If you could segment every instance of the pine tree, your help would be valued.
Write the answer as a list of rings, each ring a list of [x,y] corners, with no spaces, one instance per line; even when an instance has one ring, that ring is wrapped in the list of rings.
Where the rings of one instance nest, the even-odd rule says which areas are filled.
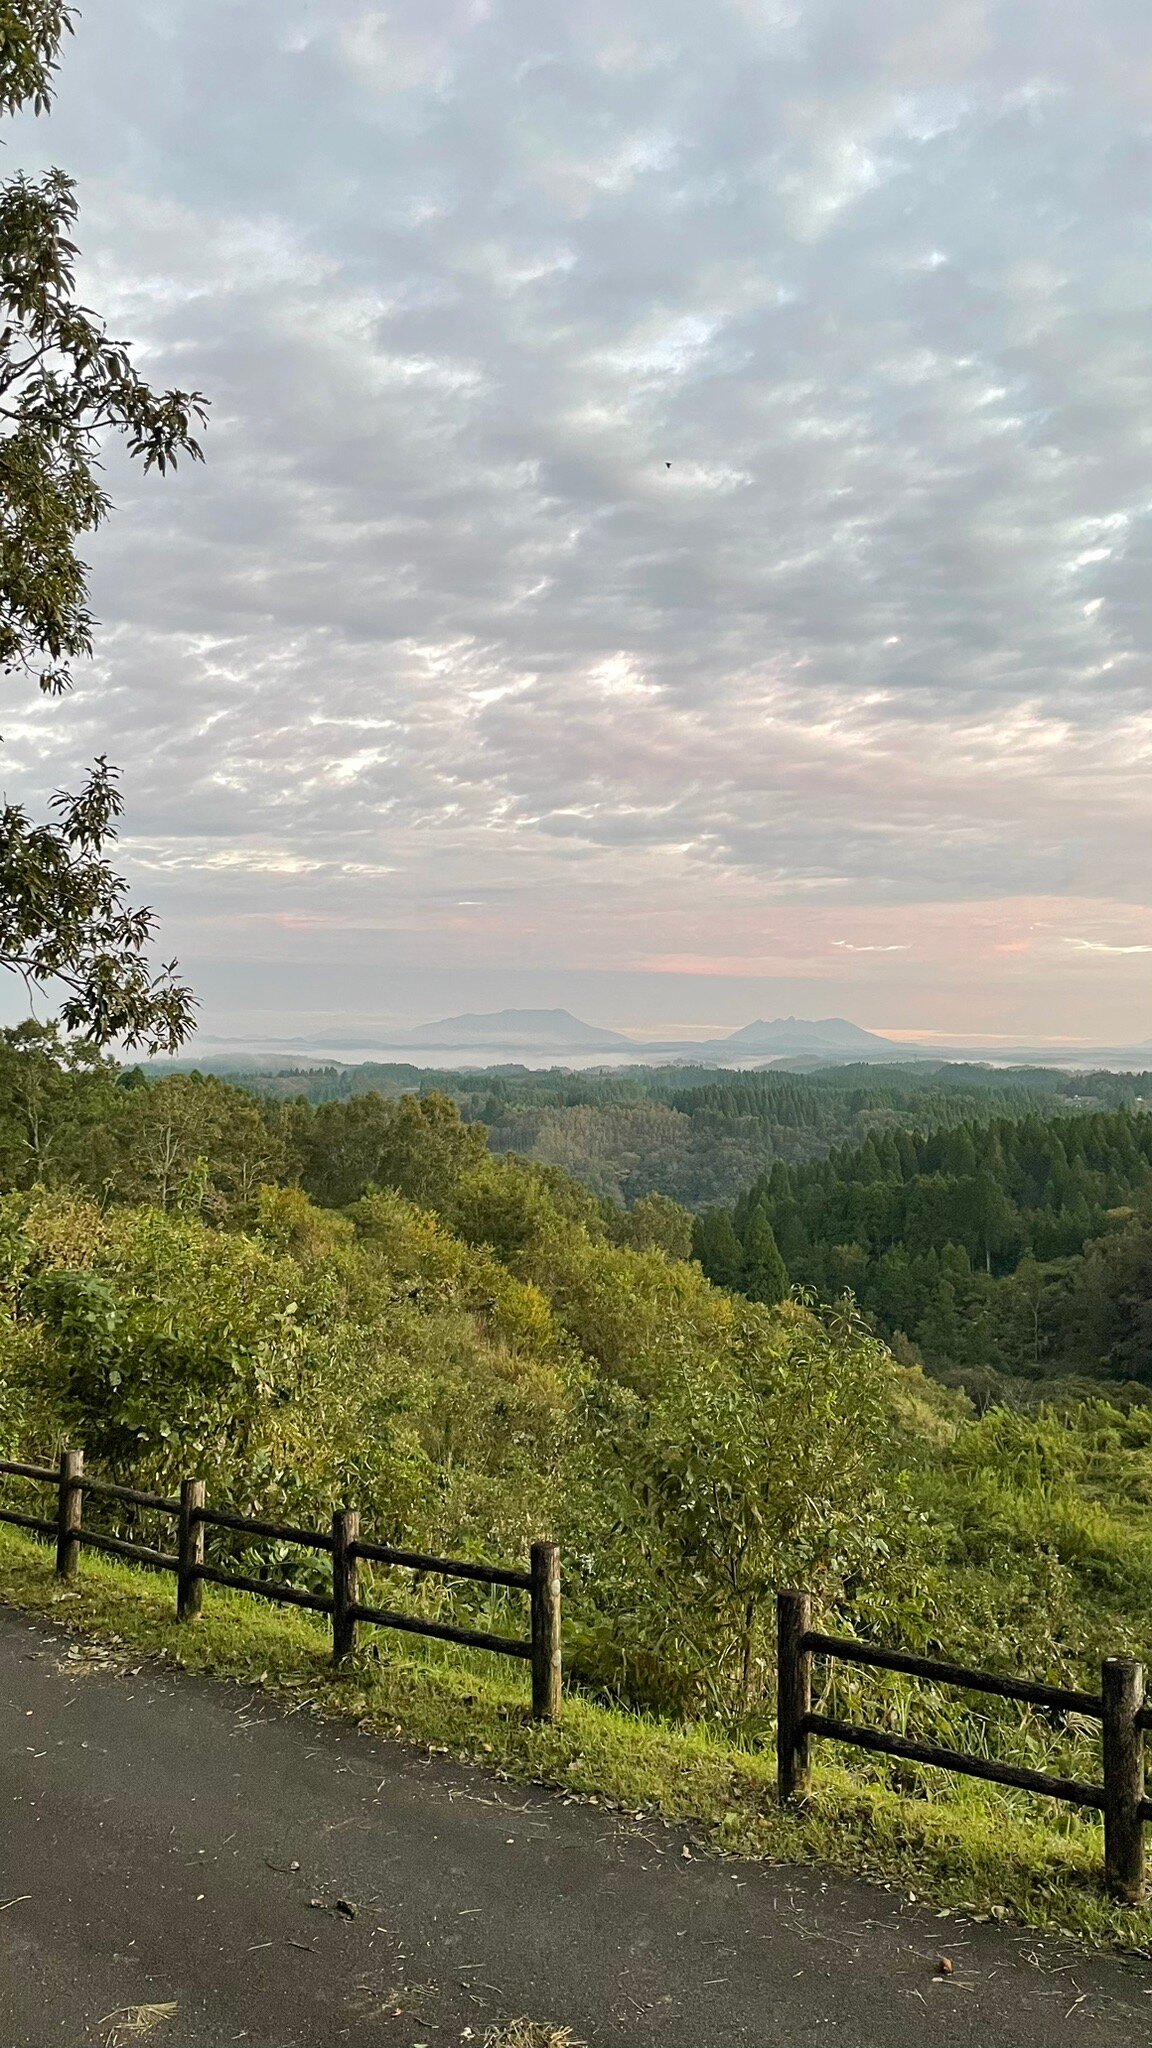
[[[693,1231],[693,1254],[710,1280],[719,1286],[734,1287],[738,1284],[741,1264],[741,1247],[733,1225],[731,1212],[725,1209],[713,1209],[696,1218]]]
[[[785,1298],[789,1291],[788,1274],[767,1213],[763,1207],[758,1207],[751,1218],[745,1237],[740,1270],[740,1287],[750,1299],[767,1304],[774,1304]]]

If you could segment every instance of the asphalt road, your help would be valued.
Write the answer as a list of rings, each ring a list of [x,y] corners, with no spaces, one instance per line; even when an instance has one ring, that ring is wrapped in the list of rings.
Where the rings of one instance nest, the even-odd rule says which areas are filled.
[[[1145,2048],[1152,2039],[1152,1964],[1081,1956],[995,1926],[944,1920],[866,1885],[690,1854],[677,1832],[545,1792],[525,1790],[279,1706],[249,1689],[207,1682],[151,1664],[119,1670],[90,1646],[0,1608],[4,1818],[0,1883],[0,2041],[4,2048],[130,2048],[143,2006],[174,2006],[146,2035],[151,2048],[370,2048],[444,2048],[521,2017],[564,2025],[594,2048],[1024,2048]],[[942,1953],[955,1963],[951,1978],[936,1971]]]

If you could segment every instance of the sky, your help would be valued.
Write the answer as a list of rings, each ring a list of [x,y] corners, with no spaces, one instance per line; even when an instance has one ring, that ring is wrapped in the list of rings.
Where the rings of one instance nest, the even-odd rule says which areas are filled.
[[[108,453],[116,515],[90,546],[98,657],[62,704],[8,682],[0,698],[3,788],[38,807],[100,751],[121,765],[127,806],[121,862],[198,991],[205,1035],[365,1033],[463,1009],[559,1005],[623,1029],[726,1028],[761,1014],[839,1015],[904,1035],[1130,1044],[1152,1036],[1152,21],[1135,0],[485,0],[87,0],[48,119],[8,122],[5,170],[59,163],[80,181],[81,288],[155,381],[201,387],[213,400],[205,466],[159,482]]]

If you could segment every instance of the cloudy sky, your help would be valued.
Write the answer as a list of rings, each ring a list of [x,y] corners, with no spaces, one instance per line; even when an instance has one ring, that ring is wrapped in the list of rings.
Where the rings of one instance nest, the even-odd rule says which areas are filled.
[[[504,1004],[561,1004],[620,1027],[733,1025],[759,1013],[845,1014],[877,1030],[1112,1040],[1152,1037],[1152,25],[1141,0],[471,0],[88,0],[49,120],[9,124],[7,166],[60,163],[80,179],[85,292],[158,379],[201,386],[214,400],[206,468],[160,484],[110,462],[118,514],[90,550],[101,654],[70,702],[42,706],[8,688],[2,722],[7,793],[38,803],[103,748],[123,766],[129,809],[124,861],[199,989],[206,1032],[326,1032]]]

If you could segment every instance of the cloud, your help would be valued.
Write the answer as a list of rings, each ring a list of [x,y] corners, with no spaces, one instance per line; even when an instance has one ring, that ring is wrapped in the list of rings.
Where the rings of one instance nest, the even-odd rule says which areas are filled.
[[[1114,956],[1139,955],[1152,953],[1152,945],[1146,944],[1116,945],[1081,938],[1069,937],[1064,940],[1065,944],[1080,950],[1092,953]]]
[[[1148,904],[1146,837],[1152,743],[1152,371],[1146,217],[1152,78],[1143,8],[1109,0],[1089,18],[1070,0],[940,0],[929,25],[915,0],[722,0],[705,15],[687,0],[540,0],[530,11],[471,0],[283,0],[272,10],[222,0],[108,0],[81,20],[50,122],[16,124],[12,162],[63,161],[81,180],[84,288],[158,375],[203,385],[215,398],[206,469],[161,486],[109,458],[118,515],[92,547],[101,659],[69,705],[17,704],[4,722],[9,790],[43,793],[104,747],[126,767],[133,865],[161,905],[173,946],[258,924],[306,976],[314,956],[284,930],[400,932],[411,958],[523,960],[526,950],[597,969],[624,957],[697,958],[695,906],[711,904],[726,959],[764,960],[763,921],[828,900],[837,915],[1062,897],[1092,909]],[[838,954],[921,950],[874,939],[863,924]]]

